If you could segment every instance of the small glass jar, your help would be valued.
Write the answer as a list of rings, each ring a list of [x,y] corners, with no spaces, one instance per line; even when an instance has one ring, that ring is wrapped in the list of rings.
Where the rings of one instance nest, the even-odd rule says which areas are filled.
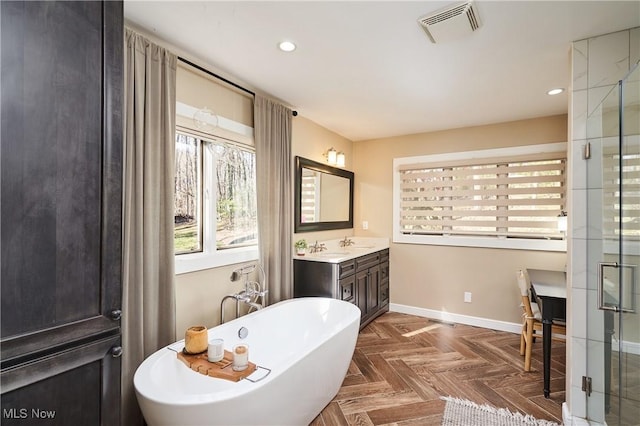
[[[224,340],[219,338],[209,340],[207,358],[209,362],[217,362],[221,361],[224,357]]]
[[[248,358],[249,349],[248,345],[244,344],[238,344],[233,347],[233,360],[232,369],[235,371],[242,371],[248,368],[249,363]]]

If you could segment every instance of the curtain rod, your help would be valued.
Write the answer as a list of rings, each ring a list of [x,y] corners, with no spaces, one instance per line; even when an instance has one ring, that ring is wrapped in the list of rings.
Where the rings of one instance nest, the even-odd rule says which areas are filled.
[[[178,59],[183,62],[209,75],[221,80],[230,85],[251,95],[255,97],[255,92],[254,92],[239,85],[225,78],[202,67],[182,57],[178,56]],[[297,116],[297,111],[293,110],[292,113],[293,116]]]

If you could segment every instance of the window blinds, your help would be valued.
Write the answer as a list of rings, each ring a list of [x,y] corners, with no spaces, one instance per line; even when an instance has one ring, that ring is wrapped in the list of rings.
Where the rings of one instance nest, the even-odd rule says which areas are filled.
[[[564,236],[557,228],[557,217],[565,207],[565,177],[566,151],[550,153],[544,153],[430,163],[401,165],[399,169],[400,181],[400,233],[407,235],[444,235],[487,236],[513,238],[560,239]]]
[[[320,180],[317,172],[314,172],[308,169],[303,169],[303,172],[301,184],[301,216],[302,214],[301,222],[304,223],[315,222],[319,221],[319,205],[318,194],[320,194],[319,185],[320,187]]]
[[[620,155],[617,145],[613,146],[603,146],[603,156],[602,160],[603,174],[603,239],[618,240],[622,235],[626,239],[638,239],[640,235],[640,187],[640,148],[636,146],[630,146]],[[620,189],[622,185],[624,195],[621,199]]]
[[[186,131],[200,138],[210,140],[217,140],[221,138],[234,143],[250,146],[254,146],[253,135],[253,97],[242,91],[179,60],[176,72],[176,127],[181,130]],[[198,125],[194,115],[205,110],[209,110],[217,122],[210,122],[208,126]]]

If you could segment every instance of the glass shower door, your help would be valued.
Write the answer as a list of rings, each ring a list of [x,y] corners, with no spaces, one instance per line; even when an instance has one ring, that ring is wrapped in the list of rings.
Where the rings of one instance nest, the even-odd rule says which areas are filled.
[[[622,266],[619,270],[619,280],[620,284],[618,291],[619,311],[617,335],[619,339],[617,356],[612,365],[612,399],[610,413],[607,418],[609,425],[614,424],[626,425],[640,422],[640,316],[638,308],[640,301],[640,163],[640,65],[636,67],[620,84],[621,125],[620,184],[621,204],[620,213],[620,257]]]
[[[636,425],[640,418],[640,318],[637,307],[639,303],[640,221],[640,68],[636,68],[611,91],[588,118],[588,135],[591,158],[587,161],[589,209],[587,222],[589,268],[587,300],[588,305],[587,326],[588,345],[587,352],[587,372],[583,387],[587,395],[587,415],[590,420],[609,425]]]

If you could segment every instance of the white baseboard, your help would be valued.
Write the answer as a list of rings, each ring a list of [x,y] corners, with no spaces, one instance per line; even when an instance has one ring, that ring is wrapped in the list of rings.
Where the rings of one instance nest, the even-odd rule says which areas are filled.
[[[392,303],[388,306],[392,312],[404,313],[437,320],[447,322],[457,323],[508,332],[519,334],[522,329],[522,324],[489,319],[485,318],[458,314],[448,312],[410,306],[400,304]]]
[[[636,355],[640,355],[640,343],[622,340],[622,352]],[[619,350],[619,346],[617,345],[617,341],[613,341],[612,344],[612,350],[617,352]]]

